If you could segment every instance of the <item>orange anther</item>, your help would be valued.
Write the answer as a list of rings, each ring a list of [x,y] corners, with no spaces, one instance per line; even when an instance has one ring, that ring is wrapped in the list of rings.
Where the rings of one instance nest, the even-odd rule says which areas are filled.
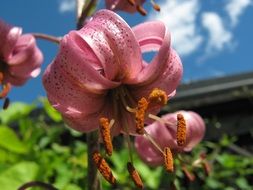
[[[110,127],[109,120],[106,118],[100,118],[99,121],[101,137],[102,137],[105,148],[106,151],[109,156],[113,155],[112,154],[113,148],[111,137],[110,131]]]
[[[144,134],[144,126],[145,114],[148,107],[148,102],[145,98],[141,98],[138,103],[138,107],[137,107],[135,115],[136,127],[136,132],[139,134]]]
[[[185,145],[186,141],[186,123],[184,118],[182,114],[177,114],[177,134],[176,132],[177,142],[178,146],[182,146]]]
[[[148,98],[148,100],[151,102],[149,103],[156,104],[163,106],[167,104],[168,98],[168,97],[165,91],[164,91],[160,89],[156,88],[154,89],[153,89]]]
[[[127,164],[127,168],[129,173],[137,188],[142,189],[143,189],[144,186],[141,178],[139,174],[132,164],[133,163],[128,162]]]
[[[116,183],[116,179],[115,179],[109,166],[103,157],[101,156],[99,152],[94,152],[92,157],[94,162],[96,165],[99,171],[102,175],[110,184],[115,185]]]
[[[164,149],[164,154],[165,168],[168,172],[172,172],[174,171],[173,160],[173,156],[171,151],[170,148],[166,147]]]
[[[153,4],[153,9],[159,12],[160,10],[160,6],[157,4]]]

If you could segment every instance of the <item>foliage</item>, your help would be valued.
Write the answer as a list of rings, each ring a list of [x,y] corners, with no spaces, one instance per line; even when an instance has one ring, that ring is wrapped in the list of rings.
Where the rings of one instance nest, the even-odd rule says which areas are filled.
[[[25,183],[34,180],[50,183],[62,190],[78,190],[85,189],[87,178],[87,154],[86,139],[85,135],[74,131],[66,127],[61,119],[61,117],[49,104],[46,99],[41,98],[38,103],[29,105],[22,103],[14,103],[5,111],[0,111],[0,181],[1,189],[8,190],[13,190]],[[143,163],[134,152],[134,166],[136,167],[143,179],[146,189],[168,189],[173,182],[179,190],[193,189],[216,190],[222,189],[229,190],[235,190],[237,189],[248,190],[252,189],[253,163],[252,157],[243,156],[229,151],[229,147],[235,143],[236,139],[225,136],[217,143],[207,141],[202,143],[190,153],[185,154],[177,158],[175,162],[176,166],[176,174],[168,174],[162,167],[152,168]],[[127,149],[123,149],[124,143],[120,141],[116,141],[115,151],[110,159],[108,159],[119,184],[118,188],[124,190],[135,188],[127,172],[126,165],[129,156]],[[202,167],[192,167],[192,163],[198,159],[203,152],[207,153],[207,159],[213,168],[208,177]],[[184,174],[182,170],[182,164],[186,166],[196,177],[194,181],[190,182]],[[104,189],[111,189],[111,186],[102,179]]]

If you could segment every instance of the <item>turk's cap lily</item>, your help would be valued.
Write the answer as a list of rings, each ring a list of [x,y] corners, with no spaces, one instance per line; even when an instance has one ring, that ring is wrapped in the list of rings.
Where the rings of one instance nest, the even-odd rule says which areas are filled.
[[[43,56],[36,44],[35,38],[30,34],[26,34],[22,35],[22,29],[19,27],[12,26],[8,24],[1,20],[0,21],[0,69],[1,75],[4,75],[1,81],[1,84],[9,83],[9,84],[17,86],[23,85],[30,77],[36,77],[40,72],[40,66],[43,60]]]
[[[155,141],[162,150],[166,147],[169,147],[174,153],[179,152],[186,151],[190,151],[203,139],[205,132],[205,125],[204,121],[200,115],[192,111],[178,111],[178,112],[167,114],[162,117],[162,121],[157,121],[152,124],[147,126],[145,129],[147,132]],[[136,150],[141,159],[148,164],[152,166],[162,165],[164,161],[164,157],[148,139],[143,136],[137,136],[135,139],[135,144]],[[186,141],[183,147],[177,144],[177,136],[176,138],[177,129],[176,125],[177,121],[177,114],[182,114],[185,120],[186,128]]]
[[[181,79],[182,73],[182,65],[180,59],[175,51],[171,48],[170,41],[170,35],[163,22],[149,22],[138,25],[131,29],[123,19],[113,12],[108,10],[99,10],[92,18],[82,29],[72,31],[64,36],[60,44],[60,49],[57,56],[47,68],[43,76],[43,83],[46,90],[49,101],[62,115],[64,120],[68,123],[70,127],[83,132],[88,132],[98,128],[99,118],[104,117],[115,120],[114,124],[110,130],[115,134],[128,130],[129,133],[135,133],[135,121],[134,114],[128,111],[127,106],[135,108],[139,100],[143,97],[148,97],[149,93],[155,88],[160,88],[169,96],[174,93]],[[150,63],[145,62],[142,57],[142,52],[158,51]],[[151,111],[156,113],[160,107],[156,108]]]

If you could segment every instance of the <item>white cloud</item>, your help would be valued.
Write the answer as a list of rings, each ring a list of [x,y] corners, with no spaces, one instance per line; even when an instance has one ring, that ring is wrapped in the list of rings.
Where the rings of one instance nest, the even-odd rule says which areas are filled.
[[[252,4],[252,1],[250,0],[227,0],[227,5],[226,3],[225,9],[231,20],[231,24],[232,26],[236,26],[238,22],[239,17],[244,11],[248,6]]]
[[[209,39],[207,43],[207,51],[209,52],[214,50],[221,51],[224,47],[226,45],[230,44],[232,39],[232,33],[224,27],[224,25],[222,21],[222,19],[217,13],[211,12],[204,12],[202,16],[202,24],[204,28],[208,31],[209,35]]]
[[[210,6],[208,12],[201,9],[202,4],[208,3],[200,0],[169,0],[160,2],[161,12],[157,13],[154,11],[149,14],[148,20],[159,20],[164,21],[172,34],[173,45],[180,55],[186,56],[203,49],[205,54],[198,60],[203,60],[217,54],[225,49],[233,50],[236,46],[236,40],[233,36],[233,30],[239,22],[239,18],[248,6],[252,5],[252,0],[225,0],[225,4],[220,3],[222,5],[217,11],[217,7]],[[225,10],[226,14],[221,17],[221,12]],[[207,31],[208,35],[207,35],[202,31]]]
[[[172,34],[173,45],[178,52],[182,55],[187,55],[195,51],[201,44],[203,39],[201,35],[197,31],[196,25],[196,21],[197,13],[199,12],[200,8],[199,4],[199,0],[169,0],[159,4],[162,8],[160,13],[152,12],[147,19],[152,20],[160,20],[166,23],[169,29]]]
[[[75,2],[76,4],[76,1],[74,0],[60,0],[58,1],[59,3],[59,10],[61,13],[70,12],[74,11],[76,6]]]

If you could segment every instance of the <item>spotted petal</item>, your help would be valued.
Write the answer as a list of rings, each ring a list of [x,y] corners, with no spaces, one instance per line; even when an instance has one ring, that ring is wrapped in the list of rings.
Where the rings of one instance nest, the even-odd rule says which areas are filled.
[[[140,45],[142,52],[154,51],[158,51],[154,58],[149,64],[145,64],[143,69],[135,80],[135,85],[133,88],[136,90],[134,94],[138,97],[148,96],[146,95],[154,88],[159,88],[165,91],[168,95],[172,93],[178,85],[181,79],[182,75],[182,66],[181,61],[176,52],[171,48],[170,43],[170,35],[165,26],[162,22],[148,22],[135,26],[133,30],[138,41]]]

